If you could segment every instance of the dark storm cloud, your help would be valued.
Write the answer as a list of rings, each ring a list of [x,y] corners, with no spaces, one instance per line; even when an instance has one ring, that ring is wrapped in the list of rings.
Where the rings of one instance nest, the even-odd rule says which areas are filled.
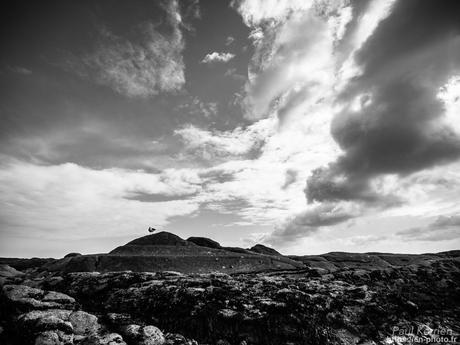
[[[398,197],[391,195],[382,195],[372,190],[369,179],[362,176],[356,176],[344,175],[342,171],[338,170],[336,164],[334,163],[327,167],[315,169],[307,180],[307,184],[305,191],[308,203],[316,201],[322,202],[327,201],[361,201],[371,206],[383,208],[399,205],[401,201]]]
[[[332,226],[346,221],[356,217],[357,213],[352,210],[348,210],[340,206],[330,203],[325,203],[303,212],[289,219],[281,226],[272,233],[268,237],[263,240],[267,243],[276,244],[293,242],[299,239],[317,232],[321,227]]]
[[[429,241],[440,241],[453,239],[460,238],[460,215],[452,215],[448,216],[441,216],[437,217],[434,221],[425,227],[413,228],[397,232],[396,235],[406,240]]]
[[[460,137],[443,121],[444,109],[442,101],[437,98],[438,89],[460,70],[460,3],[451,0],[442,4],[438,1],[417,1],[409,0],[396,3],[391,15],[379,25],[374,33],[356,56],[356,61],[363,69],[362,75],[352,80],[341,96],[341,101],[348,104],[342,112],[337,114],[331,125],[331,133],[345,154],[327,167],[315,170],[307,182],[306,194],[309,201],[342,200],[359,200],[372,203],[391,203],[392,196],[382,196],[375,193],[370,185],[371,178],[384,174],[404,175],[456,160],[460,157]],[[356,108],[350,104],[361,104]]]

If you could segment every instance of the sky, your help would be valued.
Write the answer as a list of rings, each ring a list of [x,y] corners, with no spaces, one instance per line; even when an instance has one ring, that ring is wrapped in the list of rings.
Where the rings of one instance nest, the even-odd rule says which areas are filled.
[[[227,246],[249,247],[259,242],[287,254],[318,254],[332,251],[424,253],[460,249],[460,2],[456,0],[196,0],[170,1],[48,0],[39,1],[7,0],[0,17],[0,257],[60,257],[69,252],[103,253],[147,233],[149,226],[182,236],[208,236]]]

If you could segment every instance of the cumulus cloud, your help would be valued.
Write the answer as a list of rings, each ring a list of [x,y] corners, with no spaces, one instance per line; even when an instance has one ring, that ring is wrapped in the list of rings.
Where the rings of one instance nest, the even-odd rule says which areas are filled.
[[[233,1],[232,4],[241,14],[245,23],[249,26],[255,26],[259,25],[263,22],[269,21],[271,20],[279,22],[285,20],[288,15],[296,11],[309,10],[314,3],[309,1],[295,0],[287,2],[272,0],[267,1],[259,0],[253,1],[243,0],[241,1]]]
[[[99,31],[99,43],[93,51],[80,56],[71,54],[63,64],[64,68],[96,83],[110,87],[115,91],[128,97],[137,97],[144,98],[156,95],[160,92],[172,92],[181,89],[185,82],[184,65],[182,54],[185,45],[181,29],[182,19],[179,12],[179,6],[177,1],[171,1],[166,9],[164,24],[168,29],[160,31],[156,24],[149,22],[142,23],[126,36],[119,36],[104,28]]]
[[[449,34],[448,27],[455,28],[451,15],[448,11],[436,10],[435,3],[427,2],[421,7],[419,3],[408,1],[398,3],[395,7],[392,15],[380,25],[376,32],[357,54],[357,59],[363,69],[363,73],[351,81],[340,96],[345,105],[342,111],[335,115],[331,128],[332,135],[345,153],[326,168],[316,170],[308,180],[307,196],[310,200],[365,199],[370,196],[378,197],[370,187],[370,182],[374,177],[384,174],[397,174],[402,176],[437,165],[456,160],[460,157],[460,136],[445,120],[445,108],[438,96],[439,89],[460,66],[455,57],[460,51],[460,37]],[[427,13],[436,13],[430,25],[423,25],[426,35],[419,36],[409,29],[425,23]],[[397,41],[393,39],[395,26],[402,32]],[[432,27],[435,21],[443,20],[442,29]],[[383,51],[375,52],[376,45],[388,47]],[[415,5],[421,16],[410,16],[415,10]],[[401,21],[400,17],[412,19]],[[433,34],[433,30],[438,31],[438,35]],[[447,49],[453,53],[446,55]],[[340,179],[340,184],[334,181]]]
[[[438,216],[435,220],[424,227],[411,228],[397,232],[396,235],[406,240],[413,241],[442,241],[460,238],[460,214]]]
[[[209,63],[226,63],[228,62],[235,57],[235,55],[231,53],[225,52],[213,52],[205,55],[201,62],[206,64]]]

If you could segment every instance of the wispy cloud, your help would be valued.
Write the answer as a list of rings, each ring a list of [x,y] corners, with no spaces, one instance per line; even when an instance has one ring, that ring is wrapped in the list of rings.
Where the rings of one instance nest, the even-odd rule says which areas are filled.
[[[178,111],[187,113],[192,115],[199,116],[203,116],[206,118],[212,118],[217,116],[218,112],[218,104],[215,102],[203,102],[200,98],[195,96],[190,99],[190,101],[180,105],[176,107]]]
[[[226,63],[228,62],[235,57],[235,55],[231,53],[225,52],[213,52],[205,55],[201,62],[206,64],[213,63]]]
[[[442,241],[456,239],[460,238],[460,214],[456,214],[452,215],[444,216],[439,216],[433,221],[424,227],[411,228],[397,232],[396,235],[402,238],[407,241]]]
[[[32,231],[38,236],[49,238],[64,236],[68,238],[85,238],[97,236],[111,236],[132,234],[133,229],[144,229],[148,224],[165,225],[169,217],[188,214],[198,209],[198,203],[188,199],[187,196],[197,192],[200,187],[195,183],[201,179],[194,172],[169,172],[154,174],[118,169],[96,170],[69,163],[57,165],[43,166],[11,160],[10,163],[2,166],[0,173],[1,204],[0,217],[3,231],[19,235]],[[157,199],[144,202],[134,197],[139,194],[156,195]]]
[[[225,45],[227,46],[231,45],[235,40],[235,38],[231,36],[229,36],[226,38]]]
[[[99,33],[99,43],[94,51],[81,55],[70,54],[62,65],[69,71],[73,72],[84,78],[109,87],[119,93],[128,97],[139,97],[144,98],[156,95],[160,92],[172,92],[181,89],[185,82],[184,69],[185,69],[182,54],[185,45],[181,29],[181,18],[177,1],[172,1],[166,9],[165,22],[168,27],[167,33],[158,32],[157,25],[151,22],[145,22],[138,25],[128,37],[119,36],[111,32],[106,28],[102,28]]]
[[[200,156],[205,159],[209,160],[217,158],[231,158],[235,156],[245,156],[256,150],[260,149],[264,142],[273,130],[273,120],[268,119],[261,121],[245,128],[238,127],[231,131],[206,130],[191,125],[175,130],[175,134],[181,138],[185,145],[186,150]]]
[[[7,66],[6,68],[8,71],[22,75],[30,75],[33,73],[30,69],[20,66]]]

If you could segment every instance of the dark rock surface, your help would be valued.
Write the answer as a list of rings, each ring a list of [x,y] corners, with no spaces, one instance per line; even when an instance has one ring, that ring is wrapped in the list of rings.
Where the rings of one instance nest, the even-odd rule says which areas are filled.
[[[368,258],[332,254],[334,264],[345,265],[331,270],[316,268],[233,274],[184,274],[176,272],[114,272],[108,273],[86,272],[70,273],[29,271],[24,274],[7,277],[0,299],[2,337],[1,344],[149,344],[271,344],[398,344],[391,339],[392,327],[408,327],[423,324],[434,329],[440,325],[460,333],[460,261],[458,256],[443,256],[410,265],[368,268]],[[364,259],[366,267],[360,267]]]

